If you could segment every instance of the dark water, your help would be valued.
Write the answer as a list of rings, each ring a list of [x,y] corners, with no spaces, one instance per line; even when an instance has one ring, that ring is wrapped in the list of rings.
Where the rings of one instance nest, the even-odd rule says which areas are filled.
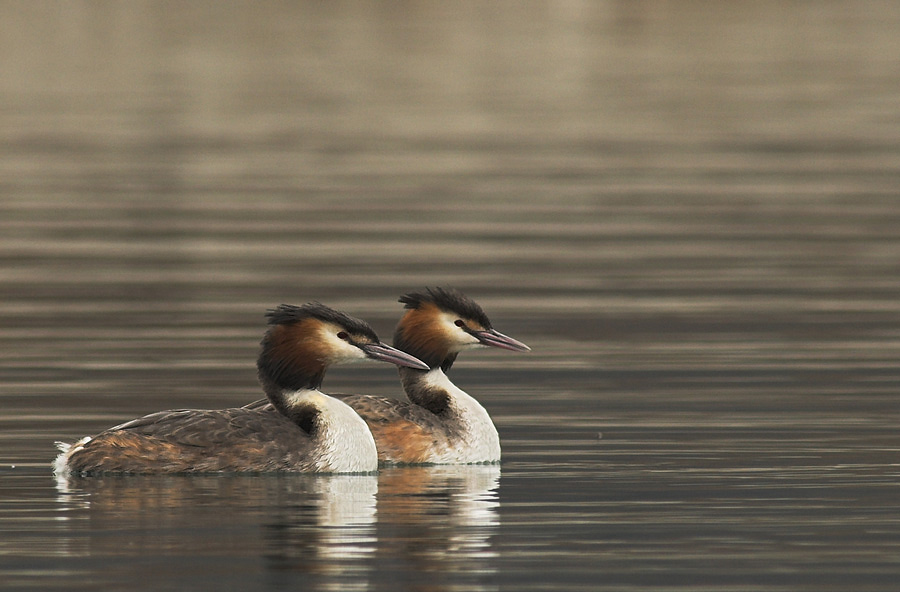
[[[0,546],[0,588],[14,590],[894,590],[900,574],[900,108],[899,9],[891,2],[646,2],[385,5],[381,3],[178,4],[16,3],[0,7]],[[57,483],[50,472],[54,440],[72,440],[136,416],[166,408],[235,406],[260,397],[253,368],[266,307],[317,299],[367,319],[386,338],[400,314],[399,294],[430,285],[456,285],[481,302],[498,329],[532,345],[532,354],[480,350],[460,357],[451,377],[488,407],[502,436],[502,466],[396,468],[373,477],[243,476],[102,478]],[[325,390],[397,394],[396,375],[384,366],[333,368]]]

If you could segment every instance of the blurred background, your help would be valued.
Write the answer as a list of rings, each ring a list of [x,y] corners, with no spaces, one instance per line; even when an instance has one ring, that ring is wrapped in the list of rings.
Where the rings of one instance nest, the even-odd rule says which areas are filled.
[[[222,367],[222,388],[256,391],[252,362],[266,307],[317,299],[370,319],[387,339],[399,314],[398,295],[428,285],[454,285],[478,299],[501,327],[539,345],[527,362],[491,352],[479,359],[536,367],[645,366],[658,351],[632,351],[633,344],[679,330],[675,343],[709,335],[746,344],[748,331],[773,347],[785,334],[814,333],[820,348],[843,329],[866,328],[895,354],[900,326],[900,103],[897,99],[900,10],[893,2],[647,2],[323,3],[28,2],[4,4],[0,21],[0,322],[6,395],[45,395],[41,381],[91,382],[91,395],[110,393],[109,372],[121,363],[153,373],[148,388],[195,398],[209,379],[158,373],[181,365]]]
[[[889,1],[560,1],[539,2],[9,2],[0,11],[0,463],[44,469],[53,456],[52,440],[76,438],[137,415],[166,408],[237,406],[260,397],[253,366],[266,308],[316,299],[364,318],[388,341],[401,310],[397,296],[429,285],[456,286],[480,302],[500,330],[533,346],[529,356],[488,350],[459,359],[453,376],[489,408],[505,442],[504,483],[515,485],[516,471],[578,466],[577,481],[611,477],[643,450],[676,474],[697,461],[693,453],[666,458],[674,442],[719,452],[721,466],[775,467],[786,448],[830,467],[865,466],[880,481],[897,441],[900,333],[900,4]],[[334,369],[324,388],[396,394],[396,374],[383,368]],[[501,496],[507,509],[541,489],[509,487]],[[866,549],[850,526],[835,546]],[[749,566],[763,569],[781,556],[777,549]],[[822,584],[847,585],[824,568]],[[593,500],[595,486],[568,489]],[[827,567],[830,554],[809,559]]]
[[[900,9],[893,2],[613,2],[319,3],[28,2],[2,6],[2,73],[0,77],[0,366],[5,407],[14,418],[50,406],[70,430],[75,408],[88,421],[175,406],[218,406],[256,398],[254,358],[266,307],[316,299],[366,318],[388,340],[400,313],[399,294],[431,285],[456,286],[481,302],[499,328],[535,346],[528,358],[489,351],[468,360],[468,368],[501,366],[500,386],[563,389],[581,379],[600,417],[636,370],[647,379],[657,366],[710,372],[731,363],[744,372],[791,360],[811,372],[844,364],[893,365],[900,348],[900,108],[897,98]],[[393,392],[393,373],[381,372],[385,391]]]

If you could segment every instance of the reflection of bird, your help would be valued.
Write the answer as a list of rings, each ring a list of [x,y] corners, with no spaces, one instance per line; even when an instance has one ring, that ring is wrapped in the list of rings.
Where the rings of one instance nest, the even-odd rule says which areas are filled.
[[[199,548],[206,557],[214,556],[236,561],[248,556],[261,563],[269,577],[276,571],[297,571],[314,590],[359,590],[357,582],[367,580],[375,564],[370,560],[377,547],[375,542],[377,518],[376,501],[379,479],[376,474],[283,473],[277,478],[260,478],[254,474],[191,474],[190,476],[144,475],[137,479],[122,475],[57,478],[57,506],[60,511],[76,510],[79,518],[58,523],[61,535],[50,541],[55,550],[73,557],[121,557],[125,548],[129,557],[196,556]],[[172,589],[173,574],[159,570],[143,570],[142,589]],[[120,570],[111,577],[125,589],[135,575]],[[184,574],[189,579],[208,581],[207,573],[195,570]],[[89,520],[92,531],[104,536],[76,536],[85,529],[84,520]],[[225,577],[248,575],[231,570]]]
[[[498,433],[487,411],[472,397],[454,385],[445,374],[461,351],[484,346],[491,346],[516,351],[529,351],[528,346],[493,329],[490,320],[479,305],[458,291],[438,288],[404,295],[400,299],[407,310],[395,330],[394,346],[427,362],[429,370],[400,368],[400,378],[409,401],[361,395],[338,395],[341,399],[359,413],[369,426],[375,439],[380,461],[392,463],[479,463],[500,461],[500,445]]]
[[[433,579],[427,588],[434,591],[463,589],[494,590],[497,551],[492,540],[499,526],[499,499],[498,492],[501,470],[499,464],[481,465],[397,466],[381,468],[378,478],[378,543],[372,564],[382,566],[378,574],[390,579],[390,566],[402,566],[403,572],[431,574]]]
[[[212,410],[177,410],[158,412],[111,428],[93,437],[85,437],[73,445],[59,444],[62,451],[55,463],[56,472],[87,473],[116,472],[140,473],[304,471],[315,472],[365,472],[377,469],[376,445],[367,426],[349,406],[318,391],[325,371],[332,364],[368,358],[426,370],[428,366],[414,357],[381,343],[369,324],[317,303],[299,306],[282,305],[267,314],[270,327],[262,341],[258,362],[259,378],[271,404],[265,407]]]

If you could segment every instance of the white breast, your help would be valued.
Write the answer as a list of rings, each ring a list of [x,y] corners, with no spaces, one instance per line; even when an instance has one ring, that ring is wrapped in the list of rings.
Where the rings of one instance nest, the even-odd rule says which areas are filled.
[[[349,473],[377,471],[378,465],[377,451],[374,439],[368,425],[351,407],[340,401],[317,391],[301,391],[291,398],[295,401],[301,398],[313,403],[320,409],[322,423],[319,435],[319,448],[315,451],[317,467],[320,472]]]
[[[462,439],[449,449],[439,454],[439,463],[484,463],[499,462],[501,456],[499,435],[488,413],[478,401],[454,385],[440,368],[436,368],[426,374],[424,382],[428,387],[441,389],[449,395],[451,414],[457,417],[463,432]]]

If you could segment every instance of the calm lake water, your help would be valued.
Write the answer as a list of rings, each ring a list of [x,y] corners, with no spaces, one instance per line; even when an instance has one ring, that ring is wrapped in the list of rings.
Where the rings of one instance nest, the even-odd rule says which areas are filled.
[[[900,74],[900,10],[893,2],[650,2],[416,3],[9,3],[0,8],[0,588],[7,590],[731,590],[888,591],[900,580]],[[51,473],[54,445],[150,412],[171,408],[239,406],[260,397],[254,365],[267,307],[316,299],[366,319],[388,340],[401,313],[400,293],[436,285],[459,287],[482,304],[498,329],[533,346],[530,354],[482,350],[461,355],[450,376],[489,409],[501,434],[504,458],[501,466],[388,468],[376,476],[111,477],[57,481]],[[399,396],[396,372],[382,364],[333,368],[324,390]]]

